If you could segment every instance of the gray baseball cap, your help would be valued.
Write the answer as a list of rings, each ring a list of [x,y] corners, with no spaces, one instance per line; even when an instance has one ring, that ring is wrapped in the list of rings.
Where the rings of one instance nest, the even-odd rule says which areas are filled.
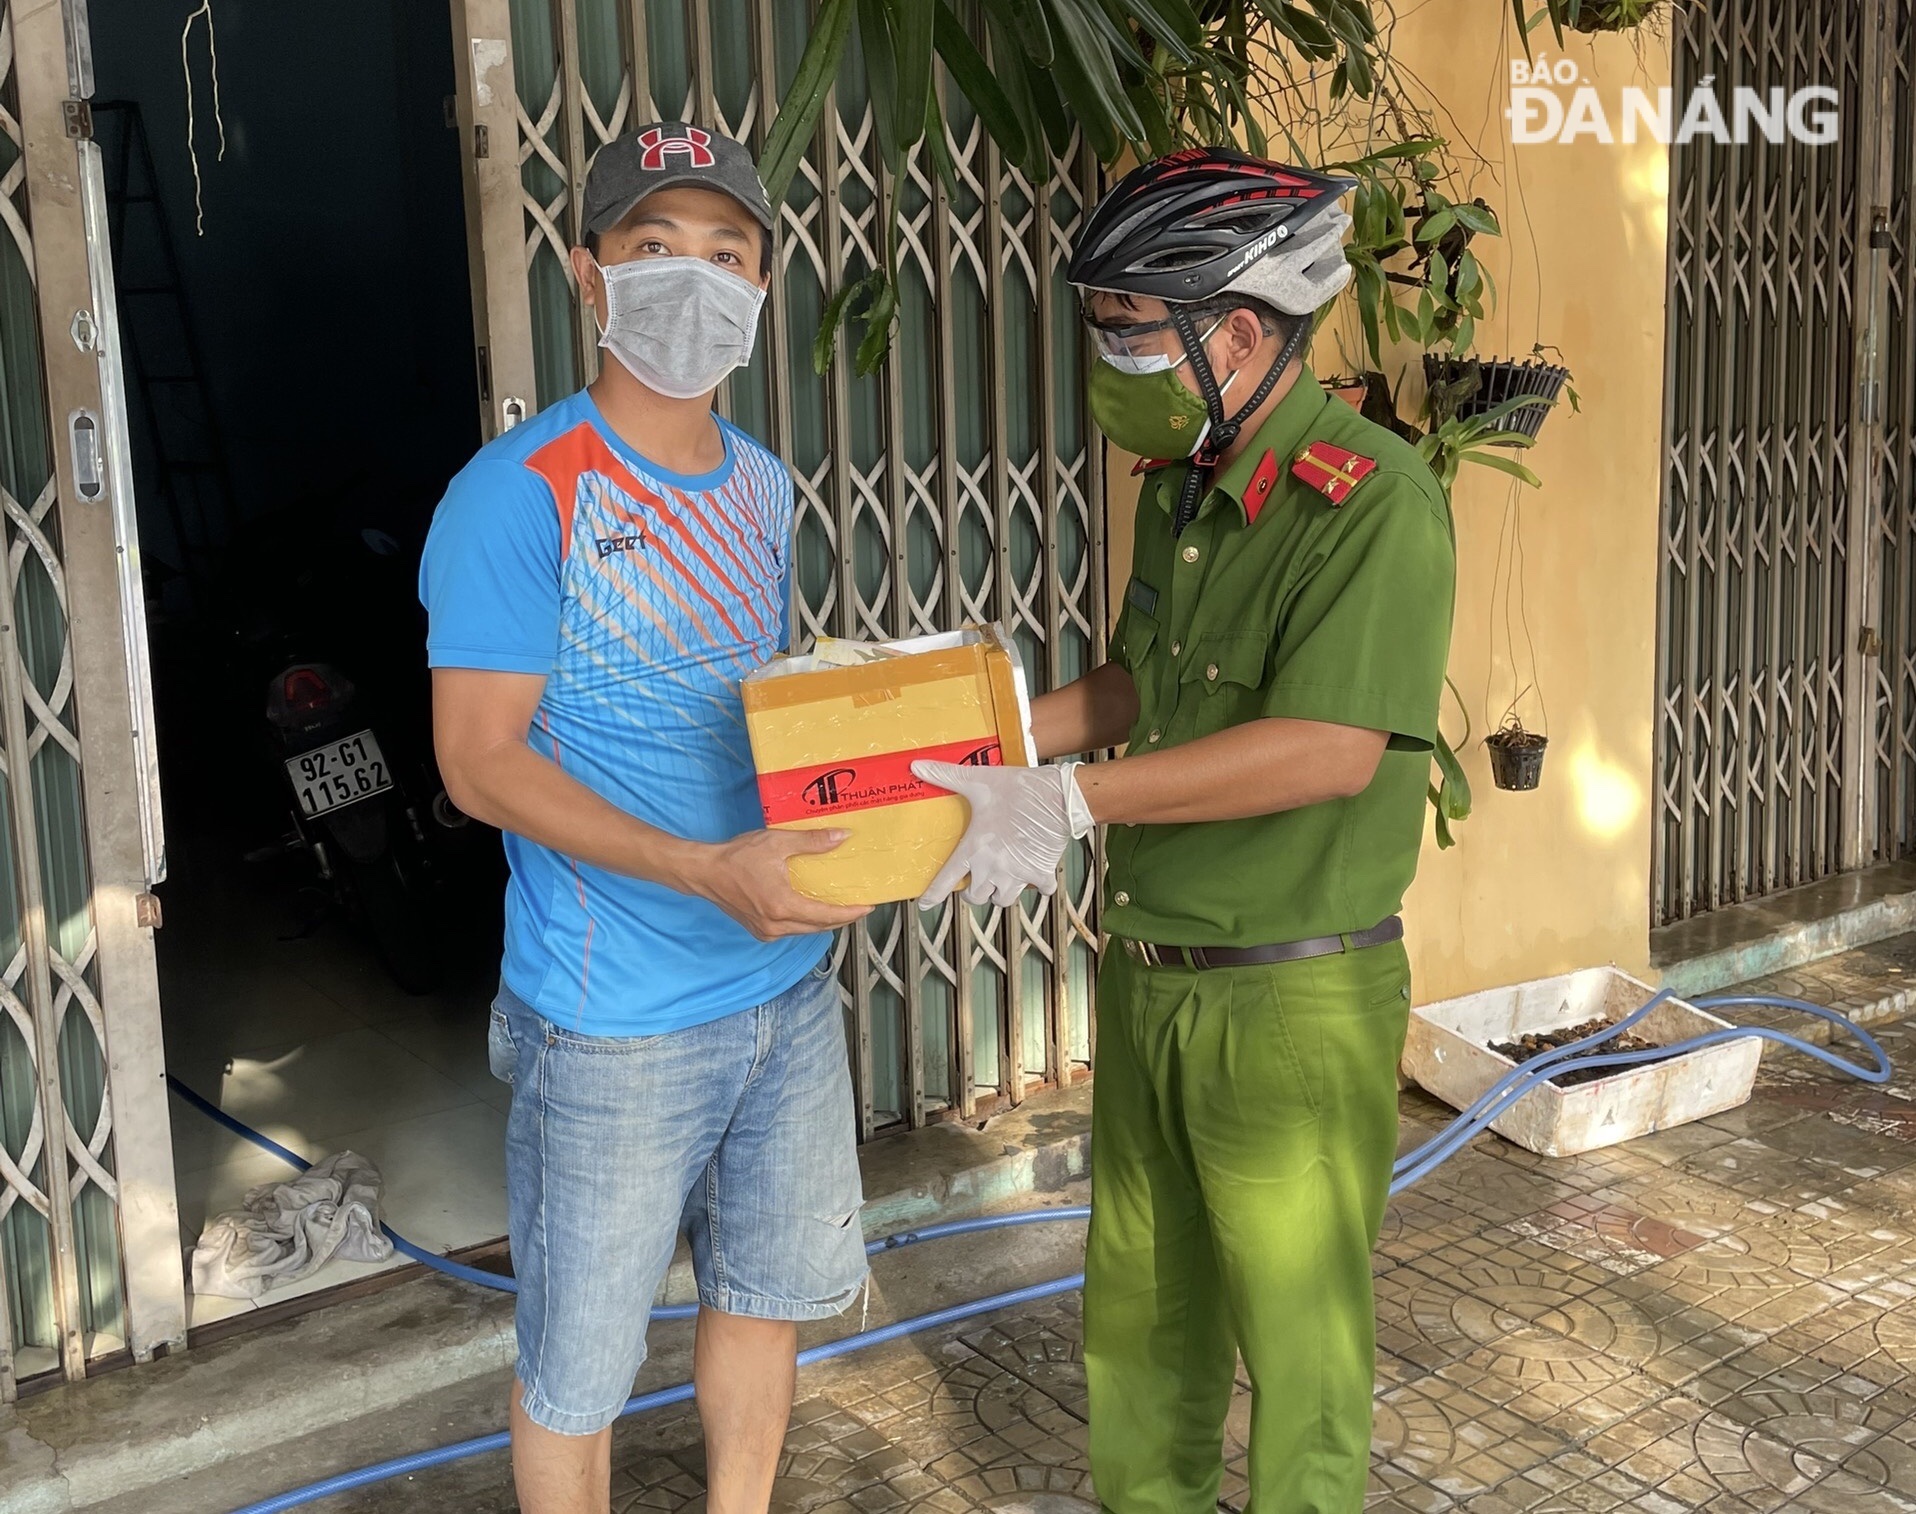
[[[694,186],[726,194],[738,202],[769,230],[774,222],[767,191],[746,148],[731,137],[679,122],[651,124],[628,132],[602,147],[590,163],[584,191],[583,224],[586,235],[599,235],[615,226],[645,197],[671,186]]]

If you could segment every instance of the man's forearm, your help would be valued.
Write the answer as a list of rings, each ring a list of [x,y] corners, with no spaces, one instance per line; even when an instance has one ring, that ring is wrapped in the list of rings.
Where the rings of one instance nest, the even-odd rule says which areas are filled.
[[[502,743],[468,757],[456,770],[443,772],[453,803],[472,817],[594,867],[655,882],[685,893],[698,893],[697,880],[710,847],[669,834],[618,808],[523,743]]]
[[[1108,749],[1124,743],[1137,718],[1139,705],[1135,687],[1127,670],[1115,663],[1106,663],[1076,681],[1032,701],[1032,732],[1039,759]]]
[[[1165,824],[1242,819],[1347,797],[1363,790],[1373,777],[1387,741],[1386,733],[1318,722],[1272,718],[1250,722],[1169,750],[1078,767],[1076,777],[1094,818],[1104,824]]]

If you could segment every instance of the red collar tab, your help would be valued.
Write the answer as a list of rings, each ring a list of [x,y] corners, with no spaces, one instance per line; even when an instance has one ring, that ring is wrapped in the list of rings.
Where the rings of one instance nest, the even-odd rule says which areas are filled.
[[[1171,466],[1178,460],[1172,459],[1140,459],[1131,471],[1131,476],[1136,477],[1149,472]]]
[[[1375,460],[1319,440],[1308,443],[1296,454],[1291,467],[1292,474],[1328,499],[1332,505],[1341,507],[1361,481],[1377,469]]]
[[[1254,523],[1262,507],[1267,503],[1280,475],[1280,466],[1273,450],[1268,448],[1244,489],[1243,504],[1248,522]]]

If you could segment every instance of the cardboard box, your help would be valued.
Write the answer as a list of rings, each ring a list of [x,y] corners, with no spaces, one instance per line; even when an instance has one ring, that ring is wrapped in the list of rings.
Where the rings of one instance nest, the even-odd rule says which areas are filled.
[[[822,901],[854,905],[916,899],[950,857],[966,827],[970,813],[963,799],[920,782],[911,771],[912,762],[925,759],[981,765],[1031,765],[1028,700],[1015,645],[996,627],[888,644],[822,643],[817,654],[778,660],[746,678],[741,691],[767,826],[788,829],[844,829],[852,834],[835,852],[792,859],[791,875],[798,890]]]

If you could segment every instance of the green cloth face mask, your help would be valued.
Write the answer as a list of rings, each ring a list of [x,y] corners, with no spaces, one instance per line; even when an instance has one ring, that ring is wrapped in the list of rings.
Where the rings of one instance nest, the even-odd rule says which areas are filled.
[[[1093,360],[1088,378],[1087,399],[1094,422],[1117,447],[1145,459],[1179,459],[1195,453],[1209,427],[1205,403],[1182,383],[1174,369],[1145,374],[1124,373],[1102,359]]]
[[[1092,360],[1086,396],[1093,420],[1115,445],[1141,458],[1172,461],[1194,455],[1210,428],[1205,402],[1180,380],[1177,370],[1185,358],[1148,372],[1126,370],[1102,355]],[[1219,394],[1226,393],[1238,374],[1233,373],[1224,381]]]

